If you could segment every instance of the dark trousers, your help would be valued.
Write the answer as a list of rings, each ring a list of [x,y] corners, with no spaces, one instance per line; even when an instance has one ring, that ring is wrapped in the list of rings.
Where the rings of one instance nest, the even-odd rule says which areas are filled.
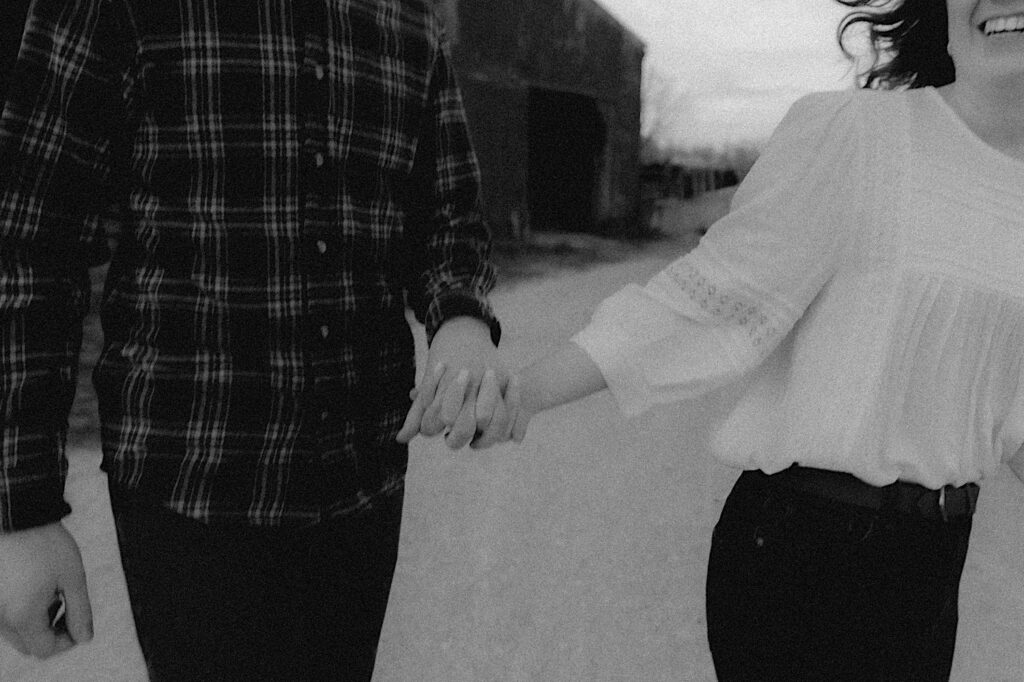
[[[708,637],[716,672],[721,682],[786,680],[927,681],[948,680],[956,637],[958,592],[971,526],[970,517],[945,522],[893,511],[874,511],[805,493],[774,489],[760,472],[744,472],[730,494],[714,532],[707,581]]]
[[[253,680],[310,681],[370,681],[397,555],[402,498],[397,494],[382,508],[300,530],[205,525],[146,502],[111,486],[111,495],[117,534],[138,637],[153,682]]]

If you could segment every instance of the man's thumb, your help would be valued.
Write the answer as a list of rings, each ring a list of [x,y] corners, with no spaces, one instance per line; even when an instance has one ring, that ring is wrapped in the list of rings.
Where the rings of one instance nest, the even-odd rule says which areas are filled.
[[[85,577],[84,570],[71,571],[71,576],[65,576],[64,583],[61,587],[66,605],[66,622],[68,634],[74,642],[79,644],[91,641],[94,635],[92,610]]]

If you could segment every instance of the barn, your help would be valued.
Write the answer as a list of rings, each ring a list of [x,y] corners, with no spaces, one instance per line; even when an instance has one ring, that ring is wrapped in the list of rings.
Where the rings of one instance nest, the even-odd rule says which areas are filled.
[[[640,231],[640,129],[642,42],[594,0],[436,0],[446,20],[452,44],[452,53],[483,175],[485,206],[496,238],[523,239],[533,230],[563,230],[622,236]]]

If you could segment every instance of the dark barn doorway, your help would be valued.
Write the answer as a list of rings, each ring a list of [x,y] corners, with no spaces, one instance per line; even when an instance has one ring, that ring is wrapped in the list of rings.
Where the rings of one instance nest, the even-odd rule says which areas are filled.
[[[528,98],[528,196],[531,228],[542,230],[594,231],[596,222],[597,190],[606,138],[606,126],[595,99],[581,95],[539,88],[530,88]]]

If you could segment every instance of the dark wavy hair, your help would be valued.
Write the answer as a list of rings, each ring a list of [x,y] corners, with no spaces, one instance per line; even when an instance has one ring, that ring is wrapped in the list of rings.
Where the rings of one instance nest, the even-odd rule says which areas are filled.
[[[859,74],[862,87],[877,89],[915,88],[946,85],[956,79],[953,62],[947,50],[948,36],[947,14],[945,0],[835,0],[845,6],[858,9],[846,16],[838,28],[837,36],[841,49],[848,58],[855,59],[846,46],[846,39],[850,30],[859,25],[866,25],[870,42],[872,60],[867,70]]]

